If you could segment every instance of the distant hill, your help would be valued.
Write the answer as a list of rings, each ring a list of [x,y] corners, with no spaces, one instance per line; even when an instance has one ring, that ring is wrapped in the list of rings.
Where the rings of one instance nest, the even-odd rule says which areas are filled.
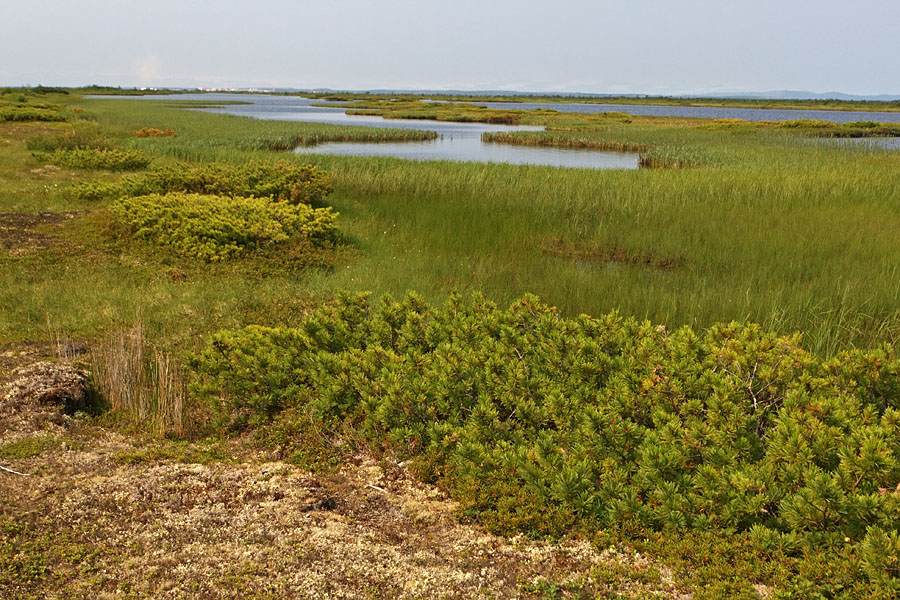
[[[777,91],[759,92],[703,94],[697,96],[700,97],[755,99],[774,99],[797,100],[806,99],[819,100],[868,101],[893,101],[900,100],[900,94],[860,95],[848,94],[834,91],[821,93],[804,91],[778,90]]]

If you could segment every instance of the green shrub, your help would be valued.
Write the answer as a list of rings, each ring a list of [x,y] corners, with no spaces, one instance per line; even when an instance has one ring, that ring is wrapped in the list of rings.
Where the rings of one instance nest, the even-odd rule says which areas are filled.
[[[863,554],[869,571],[891,578],[900,520],[900,361],[889,346],[866,352],[845,353],[825,363],[801,349],[798,336],[779,337],[751,324],[718,325],[698,334],[687,327],[674,331],[615,316],[566,318],[529,296],[503,311],[477,296],[468,302],[454,296],[443,308],[433,310],[412,294],[399,304],[386,298],[375,308],[363,297],[345,297],[290,328],[255,327],[218,333],[191,364],[198,377],[193,392],[216,404],[225,418],[251,424],[265,423],[286,410],[304,410],[327,428],[340,423],[412,460],[415,472],[450,489],[465,510],[496,530],[559,534],[580,522],[615,529],[677,533],[693,531],[747,532],[761,552],[804,555],[825,551],[830,560]],[[859,567],[846,577],[863,576]]]
[[[326,173],[311,165],[301,166],[282,161],[273,164],[253,162],[238,165],[223,163],[214,163],[202,165],[180,164],[174,167],[159,169],[138,177],[129,177],[118,183],[101,185],[86,183],[75,186],[74,194],[79,197],[91,199],[106,197],[119,197],[178,192],[224,196],[267,197],[294,204],[308,204],[320,200],[331,191],[330,181]]]
[[[92,149],[100,149],[105,150],[113,148],[107,139],[94,129],[88,128],[77,128],[59,135],[47,136],[40,136],[32,138],[27,141],[26,146],[29,150],[52,153],[61,150]]]
[[[27,107],[14,107],[0,109],[0,122],[11,121],[19,122],[34,121],[57,122],[66,121],[65,116],[56,110]]]
[[[47,160],[53,164],[64,167],[83,169],[101,169],[115,171],[138,170],[146,168],[150,163],[150,158],[138,151],[94,148],[77,148],[75,149],[60,149],[47,156]],[[44,158],[38,154],[38,158]]]
[[[163,195],[155,194],[119,200],[112,205],[111,210],[119,224],[133,237],[172,248],[177,254],[210,262],[224,260],[293,240],[322,244],[333,240],[336,232],[333,224],[337,215],[329,208],[314,209],[308,206],[274,202],[267,198],[249,198],[177,193]]]

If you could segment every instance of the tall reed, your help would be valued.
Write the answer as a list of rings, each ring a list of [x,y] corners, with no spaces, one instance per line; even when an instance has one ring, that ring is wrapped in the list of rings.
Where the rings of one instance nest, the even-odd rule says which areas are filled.
[[[112,332],[92,350],[92,368],[94,384],[113,410],[129,416],[136,424],[148,427],[157,435],[162,436],[169,434],[180,436],[184,433],[183,415],[184,393],[183,378],[180,365],[168,354],[152,346],[146,341],[143,323],[139,322],[132,328]]]

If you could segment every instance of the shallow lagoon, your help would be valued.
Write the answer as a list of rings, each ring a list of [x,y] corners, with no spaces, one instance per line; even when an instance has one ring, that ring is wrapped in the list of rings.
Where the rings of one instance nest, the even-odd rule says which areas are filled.
[[[421,142],[374,143],[330,142],[296,149],[296,153],[368,156],[385,156],[418,160],[439,160],[541,165],[576,168],[607,169],[638,169],[639,154],[588,150],[529,147],[481,142],[481,135],[486,132],[539,131],[543,127],[413,120],[385,119],[379,116],[347,115],[344,108],[311,106],[322,101],[289,96],[214,94],[170,94],[146,97],[153,99],[212,101],[240,101],[248,104],[234,104],[211,108],[205,107],[198,110],[271,120],[313,122],[330,124],[433,131],[438,134],[437,139]]]

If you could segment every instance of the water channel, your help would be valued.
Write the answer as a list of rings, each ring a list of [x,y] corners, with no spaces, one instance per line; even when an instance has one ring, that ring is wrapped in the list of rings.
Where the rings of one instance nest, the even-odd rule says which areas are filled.
[[[296,153],[368,156],[387,156],[418,160],[440,160],[542,165],[576,168],[609,169],[638,169],[638,153],[606,152],[587,150],[517,146],[481,142],[481,135],[486,132],[539,131],[544,127],[390,119],[374,116],[347,115],[344,108],[311,106],[323,101],[291,96],[274,96],[258,94],[170,94],[150,96],[145,98],[162,100],[239,101],[248,103],[201,108],[197,110],[270,120],[312,122],[329,124],[434,131],[439,137],[428,141],[394,142],[382,143],[328,142],[296,149]]]
[[[439,137],[428,141],[392,142],[326,142],[313,146],[296,148],[296,153],[366,156],[386,156],[417,160],[439,160],[542,165],[576,168],[611,169],[638,169],[639,155],[634,153],[508,145],[483,142],[480,136],[486,132],[539,131],[542,127],[393,119],[385,119],[379,116],[347,115],[344,108],[312,106],[323,101],[294,96],[279,96],[260,94],[207,93],[203,94],[172,94],[148,96],[144,98],[164,100],[237,101],[246,103],[201,108],[197,110],[270,120],[309,122],[342,125],[434,131]],[[730,108],[677,106],[559,103],[483,102],[478,104],[500,109],[532,110],[541,108],[574,113],[624,112],[630,114],[674,117],[733,118],[754,121],[769,120],[818,119],[839,122],[867,121],[886,122],[900,121],[900,113]],[[869,138],[863,141],[842,143],[859,143],[887,149],[896,149],[900,144],[897,138]]]

